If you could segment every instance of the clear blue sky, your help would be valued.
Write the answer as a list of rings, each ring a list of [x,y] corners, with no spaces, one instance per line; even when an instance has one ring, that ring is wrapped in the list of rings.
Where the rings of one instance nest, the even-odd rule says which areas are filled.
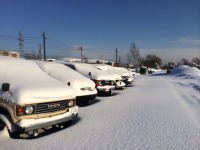
[[[143,57],[147,54],[155,54],[160,57],[165,61],[170,61],[177,60],[184,57],[190,59],[196,57],[200,57],[200,0],[114,0],[31,0],[0,0],[0,49],[13,50],[18,50],[18,34],[21,29],[24,37],[24,51],[34,51],[38,54],[38,44],[42,44],[42,38],[41,34],[43,31],[48,34],[46,43],[47,45],[47,57],[80,57],[80,51],[77,50],[79,46],[83,46],[84,50],[84,55],[89,58],[98,58],[115,60],[115,48],[119,49],[119,54],[123,62],[127,60],[126,55],[129,51],[131,42],[135,42]]]

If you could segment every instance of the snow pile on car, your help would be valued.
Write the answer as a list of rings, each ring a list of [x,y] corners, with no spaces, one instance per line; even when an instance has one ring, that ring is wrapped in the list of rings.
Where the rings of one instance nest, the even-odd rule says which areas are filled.
[[[0,56],[0,86],[4,83],[9,83],[10,85],[10,92],[4,92],[0,89],[0,97],[11,100],[11,101],[21,103],[34,103],[41,102],[42,99],[44,103],[50,99],[53,100],[56,100],[68,98],[73,98],[75,97],[75,93],[73,89],[71,88],[51,77],[41,70],[37,64],[31,61],[23,59],[15,58],[11,58],[3,56]]]

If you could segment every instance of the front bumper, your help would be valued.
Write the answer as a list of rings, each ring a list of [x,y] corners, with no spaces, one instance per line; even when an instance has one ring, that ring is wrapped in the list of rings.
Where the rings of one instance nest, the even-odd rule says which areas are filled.
[[[95,99],[97,94],[92,94],[94,95],[90,95],[78,96],[76,98],[77,103],[78,102],[82,102]]]
[[[117,81],[119,82],[116,82],[115,87],[116,89],[125,87],[127,85],[123,82],[121,81]]]
[[[50,126],[59,124],[72,120],[76,119],[78,115],[78,106],[73,106],[75,107],[69,108],[69,110],[65,113],[60,115],[52,116],[47,118],[31,119],[24,119],[18,122],[17,123],[18,127],[19,127],[18,131],[21,133],[28,132],[28,131],[32,131],[36,130]]]
[[[100,92],[98,91],[105,92],[109,92],[110,90],[114,90],[115,88],[115,86],[97,86],[97,91]]]

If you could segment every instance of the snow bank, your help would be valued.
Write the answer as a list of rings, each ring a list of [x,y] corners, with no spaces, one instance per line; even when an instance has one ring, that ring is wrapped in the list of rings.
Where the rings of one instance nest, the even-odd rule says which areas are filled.
[[[179,67],[174,69],[172,72],[172,74],[176,76],[177,77],[183,77],[187,79],[191,79],[200,78],[200,71],[199,69],[195,67],[191,67],[183,65]]]
[[[0,56],[0,85],[2,85],[2,83],[9,83],[10,85],[10,92],[2,92],[2,90],[0,90],[0,97],[23,104],[30,103],[45,102],[51,100],[59,100],[69,98],[73,98],[75,97],[75,93],[73,89],[69,87],[49,76],[40,69],[37,64],[31,61],[23,59]]]

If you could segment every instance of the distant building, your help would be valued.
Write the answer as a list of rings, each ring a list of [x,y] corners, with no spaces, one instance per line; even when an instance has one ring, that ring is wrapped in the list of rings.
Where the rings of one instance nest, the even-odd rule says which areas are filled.
[[[20,56],[21,55],[17,52],[4,51],[0,50],[0,56],[5,56],[19,58]]]
[[[81,63],[81,59],[73,58],[63,58],[61,59],[67,62],[74,62]]]
[[[88,59],[88,63],[99,64],[105,64],[109,65],[114,66],[114,62],[104,60],[96,59]]]

